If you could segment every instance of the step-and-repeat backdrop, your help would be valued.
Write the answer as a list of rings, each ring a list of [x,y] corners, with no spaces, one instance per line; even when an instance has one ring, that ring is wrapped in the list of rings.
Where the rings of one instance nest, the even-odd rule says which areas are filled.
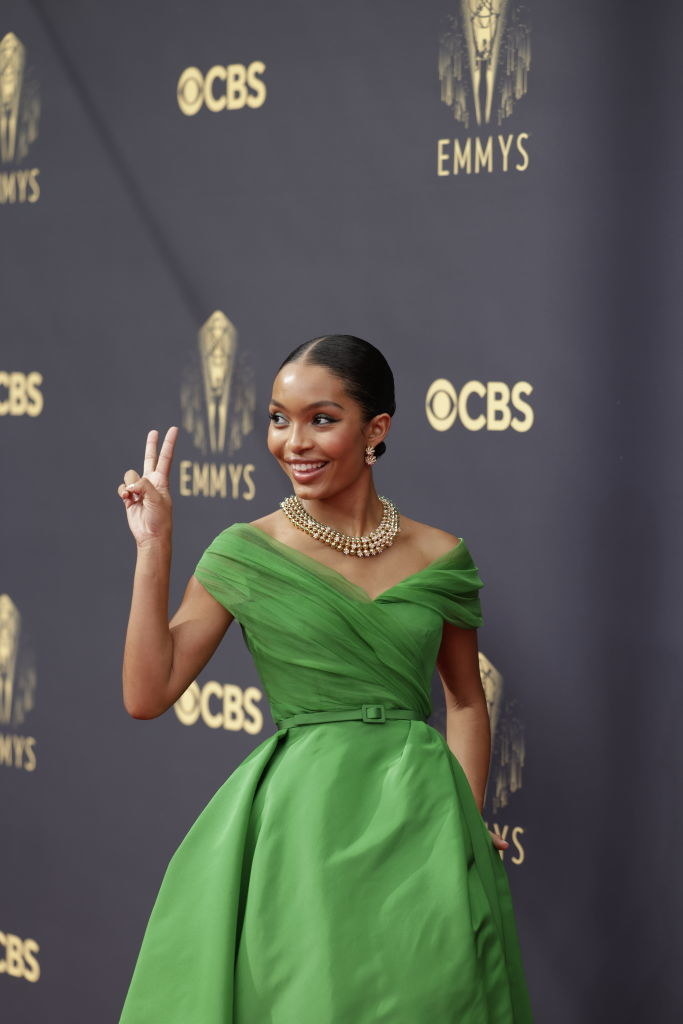
[[[674,619],[681,562],[679,424],[680,347],[674,306],[680,145],[676,71],[681,20],[674,6],[485,0],[331,0],[57,3],[4,0],[0,24],[0,437],[2,441],[2,556],[0,570],[0,1014],[9,1023],[116,1021],[152,903],[168,859],[200,810],[236,765],[274,729],[264,694],[237,629],[175,707],[154,722],[129,719],[120,700],[120,666],[135,551],[116,489],[127,467],[140,468],[147,429],[181,426],[172,475],[175,533],[172,598],[175,607],[203,549],[225,525],[272,511],[290,488],[265,448],[269,388],[280,359],[298,343],[320,333],[356,333],[381,347],[395,370],[398,404],[387,453],[375,467],[377,486],[406,514],[465,536],[485,581],[481,665],[494,738],[485,820],[511,842],[505,855],[537,1020],[556,1024],[679,1019],[680,893],[675,866],[679,833],[680,624]],[[435,676],[433,725],[443,730],[443,698]]]

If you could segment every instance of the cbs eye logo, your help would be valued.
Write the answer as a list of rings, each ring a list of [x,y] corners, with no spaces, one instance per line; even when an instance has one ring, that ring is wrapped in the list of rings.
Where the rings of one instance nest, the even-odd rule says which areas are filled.
[[[533,391],[532,385],[522,380],[511,385],[500,381],[483,382],[472,380],[462,384],[457,392],[450,380],[439,378],[428,387],[425,403],[426,416],[432,428],[438,431],[447,431],[459,420],[464,428],[471,431],[504,431],[510,429],[520,432],[527,432],[534,424],[534,412],[529,402],[525,400]]]
[[[181,112],[187,116],[192,116],[198,113],[204,105],[210,112],[238,110],[245,107],[253,109],[261,107],[266,100],[267,92],[266,86],[262,79],[266,66],[262,61],[253,61],[246,66],[242,64],[215,65],[203,74],[199,68],[193,66],[185,68],[180,75],[177,85],[177,101]]]
[[[201,686],[195,679],[174,705],[174,710],[179,721],[186,726],[192,726],[201,720],[207,727],[215,729],[221,728],[231,731],[244,731],[249,734],[257,734],[263,729],[263,716],[257,703],[262,699],[261,691],[254,687],[242,688],[233,684],[222,684],[216,681],[210,681]]]

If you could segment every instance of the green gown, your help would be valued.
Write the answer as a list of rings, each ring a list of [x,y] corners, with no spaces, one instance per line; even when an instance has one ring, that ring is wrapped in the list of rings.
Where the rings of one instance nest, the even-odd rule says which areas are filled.
[[[119,1024],[528,1024],[532,1019],[506,870],[487,830],[462,768],[440,732],[424,721],[431,712],[430,687],[444,620],[469,629],[481,625],[478,589],[483,585],[464,541],[374,599],[342,575],[246,523],[237,523],[220,533],[201,557],[194,575],[236,618],[256,665],[276,724],[291,716],[381,705],[386,709],[412,709],[413,719],[382,719],[376,708],[360,719],[284,725],[257,745],[232,773],[201,814],[170,861],[148,924]]]

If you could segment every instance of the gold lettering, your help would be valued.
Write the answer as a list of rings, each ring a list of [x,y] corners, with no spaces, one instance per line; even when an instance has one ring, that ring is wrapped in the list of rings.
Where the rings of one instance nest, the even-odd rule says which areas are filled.
[[[204,80],[203,92],[205,105],[211,112],[218,112],[224,110],[227,104],[227,99],[225,93],[225,84],[221,94],[217,96],[213,93],[213,85],[217,78],[225,83],[227,78],[226,67],[217,65],[209,69]]]
[[[195,495],[209,496],[209,465],[206,463],[201,464],[197,463],[193,463],[193,474],[192,493]]]
[[[509,134],[506,140],[503,135],[498,135],[498,140],[500,147],[503,160],[503,165],[502,169],[504,173],[508,171],[508,161],[510,150],[514,138],[513,134]]]
[[[182,496],[226,497],[230,496],[234,499],[242,498],[251,501],[255,495],[255,486],[253,478],[255,467],[251,464],[234,464],[198,463],[188,460],[182,460],[179,464],[179,491]],[[240,480],[244,483],[244,492],[240,495]]]
[[[228,730],[233,731],[238,731],[242,729],[244,722],[244,712],[242,706],[243,693],[240,687],[230,684],[225,684],[223,688],[223,727]]]
[[[255,702],[262,700],[262,692],[257,687],[248,687],[244,692],[244,698],[243,702],[246,713],[243,727],[245,732],[252,734],[257,734],[263,729],[263,716],[260,709]]]
[[[222,497],[227,497],[227,490],[226,467],[224,464],[218,465],[212,463],[210,466],[210,492],[211,496],[219,495]]]
[[[534,422],[534,411],[530,404],[522,399],[520,395],[531,395],[533,391],[533,387],[529,382],[521,381],[513,385],[511,396],[512,407],[522,414],[522,419],[513,417],[511,421],[511,425],[513,429],[519,432],[524,432],[529,430],[532,426]]]
[[[247,484],[248,490],[242,493],[242,500],[252,500],[254,497],[256,492],[255,488],[255,484],[253,480],[253,473],[255,472],[255,468],[253,464],[248,464],[243,467],[243,481]]]
[[[27,188],[30,171],[20,170],[16,172],[16,178],[19,189],[19,202],[22,203],[26,202],[27,196]]]
[[[209,702],[213,696],[219,699],[223,696],[223,688],[217,681],[210,681],[205,684],[201,690],[201,695],[200,700],[202,717],[205,723],[211,728],[220,728],[223,724],[223,720],[222,715],[211,711]]]
[[[27,939],[24,943],[24,979],[35,984],[40,978],[40,966],[34,954],[38,954],[40,950],[39,944],[34,939]]]
[[[192,462],[189,460],[182,460],[179,464],[179,488],[181,496],[191,496],[192,494],[190,478],[192,467]]]
[[[23,736],[15,735],[12,737],[14,750],[14,763],[17,768],[22,766],[23,757],[25,746],[25,739]]]
[[[25,375],[22,373],[14,372],[10,374],[9,397],[9,411],[10,415],[24,415],[27,410],[27,403],[25,389]]]
[[[4,946],[5,954],[0,961],[0,974],[5,973],[12,977],[25,979],[30,982],[37,982],[40,977],[40,966],[35,955],[40,951],[40,947],[36,941],[32,939],[23,940],[18,936],[8,933],[0,932],[0,946]]]
[[[473,380],[464,384],[460,390],[458,409],[460,420],[464,427],[469,430],[473,431],[482,430],[486,423],[486,418],[483,412],[479,415],[473,418],[469,413],[468,406],[468,400],[473,393],[483,399],[486,395],[486,387],[481,381]]]
[[[40,186],[38,181],[38,177],[40,173],[39,169],[35,168],[29,172],[30,178],[29,182],[31,189],[31,193],[28,198],[28,203],[34,203],[38,201],[40,197]]]
[[[264,103],[267,95],[267,91],[265,83],[261,80],[261,76],[265,73],[266,65],[260,61],[253,61],[248,65],[246,75],[248,87],[253,91],[247,95],[246,104],[253,109],[261,107]]]
[[[41,415],[44,405],[43,396],[40,389],[43,381],[43,375],[37,372],[30,372],[26,377],[27,412],[29,416],[34,417]]]
[[[28,203],[34,203],[38,201],[40,194],[40,190],[37,179],[40,170],[35,169],[13,171],[13,172],[0,173],[0,204]],[[30,186],[31,192],[27,192]]]
[[[195,680],[173,706],[179,720],[183,725],[190,726],[195,725],[200,717],[206,726],[213,729],[221,728],[231,731],[243,730],[251,735],[261,731],[263,724],[263,715],[256,703],[262,699],[262,692],[257,687],[249,687],[245,690],[234,684],[222,684],[216,681],[209,681],[201,687]],[[215,702],[219,702],[218,708]]]
[[[471,138],[468,138],[463,148],[461,147],[460,140],[454,139],[454,165],[453,174],[458,174],[461,169],[465,169],[467,174],[471,174]]]
[[[37,416],[43,411],[43,398],[39,388],[43,379],[41,374],[34,372],[27,374],[19,372],[10,372],[0,371],[0,387],[7,390],[7,399],[0,401],[0,416],[7,415],[24,415]]]
[[[499,169],[504,173],[511,169],[511,154],[514,143],[518,157],[514,166],[517,171],[525,171],[529,165],[529,155],[526,145],[529,138],[529,133],[521,133],[517,135],[512,134],[483,137],[473,136],[462,139],[437,139],[437,176],[456,175],[460,173],[477,174],[486,171],[490,174]],[[452,166],[449,166],[449,156],[448,147],[451,140],[453,148]]]
[[[6,934],[6,941],[5,945],[6,951],[6,971],[9,976],[18,978],[22,976],[23,961],[22,952],[23,943],[16,935]]]
[[[523,158],[523,162],[515,164],[515,169],[519,171],[523,171],[527,169],[529,165],[529,156],[527,151],[524,146],[523,140],[528,140],[530,134],[526,133],[521,133],[517,138],[517,147],[518,151]]]
[[[37,740],[33,737],[14,734],[0,734],[0,764],[31,772],[36,769],[37,761],[35,749]]]
[[[511,844],[517,852],[516,856],[512,857],[511,860],[513,864],[521,864],[525,859],[525,851],[520,838],[526,830],[519,826],[513,828],[511,835]]]
[[[14,172],[0,174],[0,203],[12,203],[16,202],[16,177]]]
[[[227,76],[227,110],[243,109],[247,99],[246,78],[246,70],[243,64],[233,64],[227,66],[226,70]]]
[[[504,825],[502,828],[495,822],[490,830],[494,832],[498,836],[507,842],[507,833],[509,829],[509,825]]]
[[[510,395],[510,389],[506,383],[493,381],[488,383],[487,426],[487,430],[505,430],[510,426],[511,416],[509,407]]]
[[[13,762],[12,755],[12,735],[8,736],[0,733],[0,763],[11,767]]]
[[[522,827],[516,826],[510,830],[509,824],[502,827],[497,823],[491,825],[487,822],[486,827],[491,831],[504,840],[510,843],[507,849],[497,851],[502,860],[505,854],[511,854],[513,849],[517,850],[517,856],[511,858],[513,864],[521,864],[524,860],[524,850],[519,838],[525,831]],[[508,833],[510,833],[510,837],[508,840]]]
[[[487,167],[489,173],[493,173],[493,141],[492,136],[489,136],[484,147],[479,136],[475,140],[475,173],[479,173],[483,167]]]
[[[26,737],[25,750],[25,757],[26,759],[23,767],[25,771],[30,772],[35,771],[37,764],[37,760],[35,750],[36,741],[34,737]]]
[[[233,465],[231,462],[228,466],[232,487],[232,498],[236,500],[239,496],[239,482],[242,471],[242,465]]]
[[[439,139],[437,142],[437,176],[447,176],[451,173],[447,167],[444,168],[444,164],[448,159],[448,154],[446,150],[450,140],[448,139]]]

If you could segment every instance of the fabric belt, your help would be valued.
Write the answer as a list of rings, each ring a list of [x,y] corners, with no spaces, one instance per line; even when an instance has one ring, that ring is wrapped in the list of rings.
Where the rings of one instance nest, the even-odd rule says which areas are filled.
[[[382,704],[364,704],[358,708],[305,713],[290,716],[275,723],[278,729],[301,725],[315,724],[338,721],[359,720],[369,724],[381,724],[390,719],[426,720],[423,714],[413,709],[405,709],[387,708]]]

